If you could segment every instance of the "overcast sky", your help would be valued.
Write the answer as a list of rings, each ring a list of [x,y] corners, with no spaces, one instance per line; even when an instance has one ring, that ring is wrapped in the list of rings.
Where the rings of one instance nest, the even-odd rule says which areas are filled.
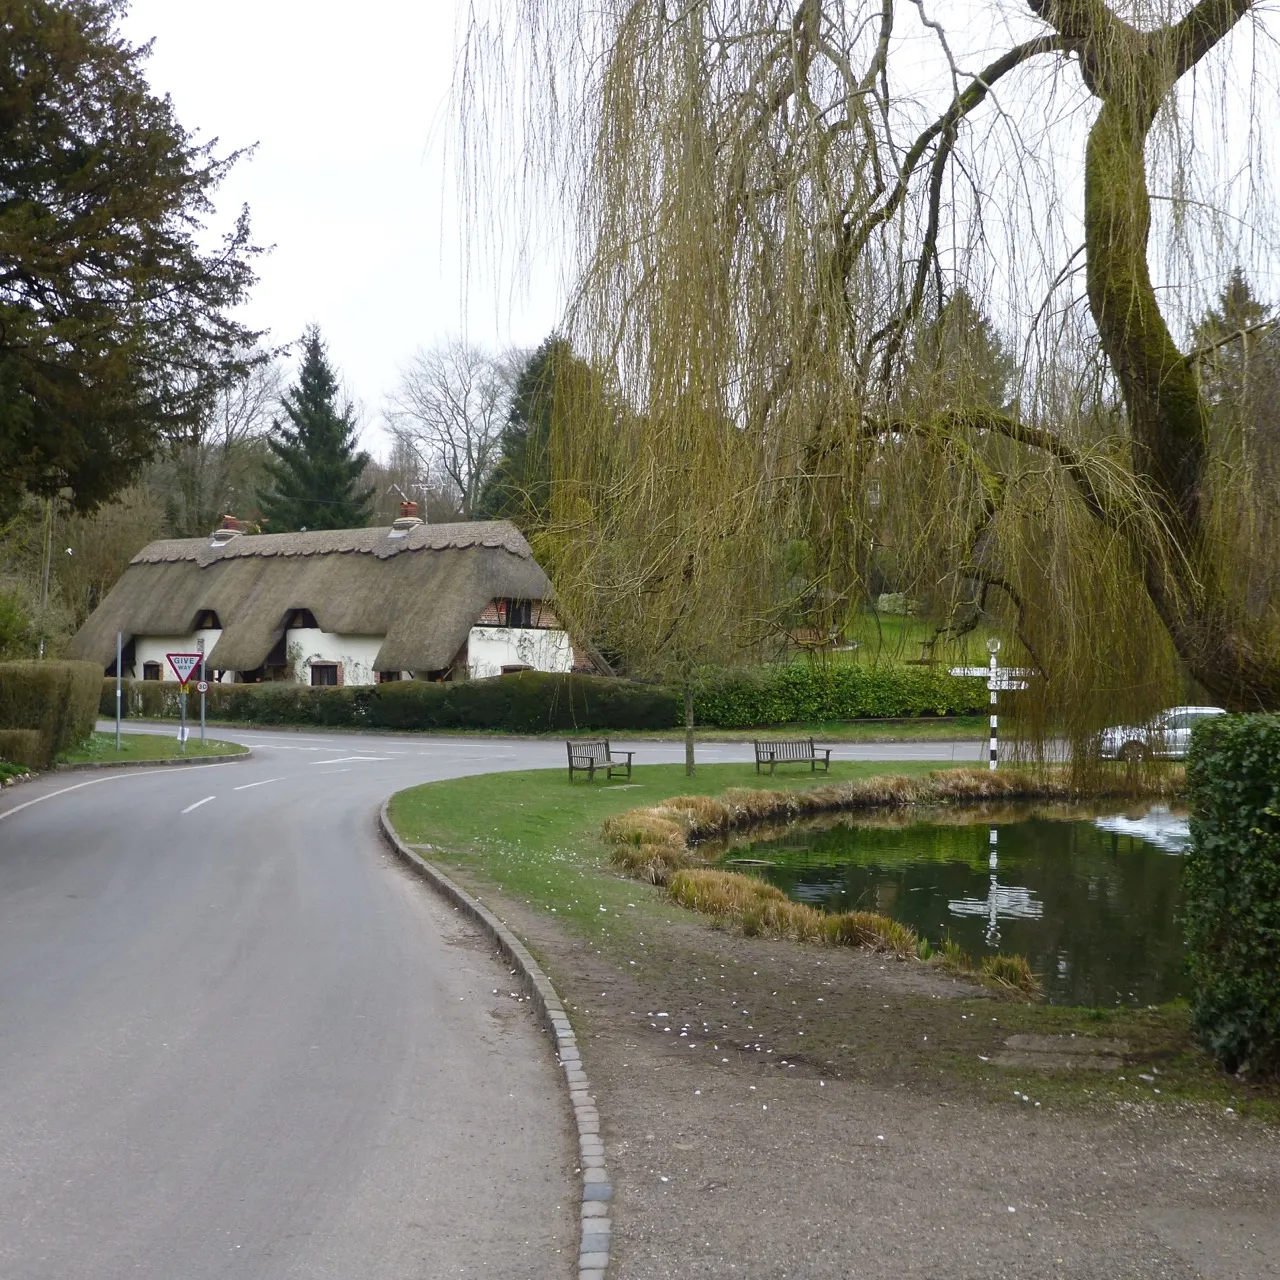
[[[460,216],[445,145],[453,141],[447,102],[454,71],[456,0],[366,0],[360,6],[321,0],[134,0],[124,30],[135,43],[155,39],[148,75],[155,90],[171,94],[183,126],[205,137],[218,136],[224,151],[257,143],[218,194],[220,223],[229,224],[242,203],[250,205],[256,240],[275,249],[259,265],[261,279],[244,318],[280,343],[295,340],[310,321],[320,325],[339,374],[365,410],[367,446],[382,447],[376,424],[384,398],[414,348],[463,333],[480,344],[535,346],[555,324],[560,309],[551,271],[534,272],[539,285],[520,290],[477,269],[463,289]]]

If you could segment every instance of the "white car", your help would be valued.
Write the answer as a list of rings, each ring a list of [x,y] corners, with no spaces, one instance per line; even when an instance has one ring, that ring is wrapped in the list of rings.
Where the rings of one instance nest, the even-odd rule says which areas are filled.
[[[1137,761],[1147,758],[1186,759],[1192,726],[1200,719],[1226,714],[1223,708],[1200,706],[1179,706],[1160,712],[1149,725],[1137,727],[1119,726],[1106,729],[1101,738],[1101,758]]]

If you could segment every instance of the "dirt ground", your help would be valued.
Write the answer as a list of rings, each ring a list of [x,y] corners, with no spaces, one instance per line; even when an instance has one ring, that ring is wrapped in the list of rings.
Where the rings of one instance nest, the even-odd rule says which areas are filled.
[[[585,944],[542,916],[487,892],[486,899],[521,934],[546,966],[572,1013],[600,1108],[615,1197],[614,1275],[620,1280],[715,1277],[994,1280],[1128,1280],[1280,1280],[1280,1127],[1232,1109],[1219,1096],[1177,1103],[1157,1097],[1163,1064],[1142,1042],[1141,1022],[1116,1070],[1051,1074],[993,1063],[1024,1023],[1026,1010],[926,968],[869,954],[730,936],[695,918],[651,922],[629,943]]]

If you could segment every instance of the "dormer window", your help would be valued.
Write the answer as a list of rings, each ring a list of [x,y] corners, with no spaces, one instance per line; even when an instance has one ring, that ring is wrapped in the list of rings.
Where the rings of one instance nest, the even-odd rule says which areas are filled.
[[[312,629],[319,630],[318,624],[312,612],[306,609],[298,609],[291,612],[286,623],[286,630]]]
[[[508,599],[499,600],[499,615],[503,620],[503,625],[512,628],[529,628],[533,626],[533,602],[526,599]]]
[[[194,629],[198,631],[221,629],[221,624],[216,611],[205,609],[198,613]]]

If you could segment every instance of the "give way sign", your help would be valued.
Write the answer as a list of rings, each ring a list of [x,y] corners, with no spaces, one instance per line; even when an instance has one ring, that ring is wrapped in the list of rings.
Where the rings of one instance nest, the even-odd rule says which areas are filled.
[[[199,653],[167,653],[166,658],[175,673],[180,684],[185,687],[200,663],[203,655]]]

